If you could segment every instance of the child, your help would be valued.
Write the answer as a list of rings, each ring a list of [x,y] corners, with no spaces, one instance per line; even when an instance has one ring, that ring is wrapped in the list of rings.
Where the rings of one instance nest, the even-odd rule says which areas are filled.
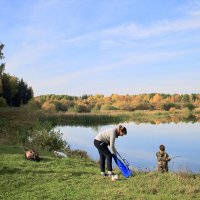
[[[25,157],[27,160],[40,161],[40,159],[39,155],[35,150],[31,150],[25,149],[25,153],[24,151],[25,155]]]
[[[160,148],[159,146],[160,151],[156,153],[157,161],[158,172],[163,172],[161,173],[165,172],[168,172],[168,162],[171,160],[168,154],[167,153],[166,151],[165,153],[165,147],[164,145],[160,145]]]

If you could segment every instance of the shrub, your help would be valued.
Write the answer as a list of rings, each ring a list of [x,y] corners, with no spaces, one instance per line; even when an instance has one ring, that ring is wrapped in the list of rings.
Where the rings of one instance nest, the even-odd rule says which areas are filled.
[[[171,107],[169,110],[169,112],[174,113],[176,112],[176,108],[175,107]]]
[[[7,105],[6,100],[4,98],[0,97],[0,107],[6,107]]]
[[[91,109],[88,105],[84,104],[78,104],[74,106],[74,111],[79,113],[86,112],[90,112],[91,110]]]
[[[162,109],[166,110],[167,111],[171,110],[169,109],[176,106],[175,105],[174,103],[167,103],[162,105]]]
[[[101,105],[97,104],[96,104],[92,110],[93,111],[99,111],[101,107]]]
[[[101,106],[101,110],[117,110],[116,107],[113,106],[108,104],[103,105]]]
[[[86,151],[81,150],[77,149],[73,150],[69,149],[67,152],[67,154],[69,157],[84,158],[89,160],[90,158],[87,153]]]
[[[46,111],[53,111],[51,112],[56,111],[56,106],[54,104],[47,102],[46,102],[42,105],[42,109]]]
[[[196,108],[195,111],[197,114],[200,114],[200,107],[198,108]]]
[[[63,134],[58,130],[53,129],[51,125],[48,123],[44,123],[43,125],[39,125],[32,133],[29,140],[32,144],[32,145],[41,147],[41,148],[49,150],[47,151],[58,150],[62,150],[68,148],[69,148],[69,144],[61,138]]]
[[[184,107],[190,109],[188,110],[192,110],[196,107],[191,103],[186,103],[184,106]]]

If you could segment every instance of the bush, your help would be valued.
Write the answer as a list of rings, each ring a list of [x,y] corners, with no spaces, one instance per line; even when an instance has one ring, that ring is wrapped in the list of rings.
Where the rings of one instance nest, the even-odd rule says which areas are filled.
[[[162,109],[163,109],[167,111],[171,110],[169,109],[176,106],[175,105],[174,103],[165,103],[167,104],[163,104]]]
[[[87,153],[86,151],[81,150],[77,149],[73,150],[69,149],[67,152],[67,154],[69,157],[84,158],[89,160],[90,158]]]
[[[101,108],[101,110],[117,110],[115,106],[114,108],[114,106],[105,104],[106,105],[102,105]]]
[[[7,105],[6,100],[4,98],[0,97],[0,107],[6,107]]]
[[[175,107],[171,107],[169,110],[169,112],[174,113],[176,112],[176,108]]]
[[[195,107],[192,103],[187,103],[183,106],[186,108],[187,108],[192,111]]]
[[[154,106],[152,104],[148,103],[141,103],[136,106],[136,110],[154,110]]]
[[[101,107],[101,105],[97,104],[96,104],[92,110],[93,111],[99,111]]]
[[[200,106],[199,108],[195,108],[195,112],[198,114],[200,114]]]
[[[43,125],[39,125],[32,133],[29,140],[32,145],[41,147],[43,149],[47,149],[48,151],[57,150],[62,150],[68,148],[69,148],[69,144],[61,138],[63,134],[58,130],[53,129],[51,125],[48,123],[44,123]]]
[[[42,105],[42,109],[46,111],[48,111],[55,112],[56,110],[56,106],[54,104],[47,102],[46,102]]]
[[[183,110],[184,115],[189,116],[190,115],[190,111],[186,106]]]
[[[91,109],[88,105],[84,104],[79,104],[74,106],[74,111],[79,113],[86,112],[90,112],[91,110]]]
[[[63,112],[67,111],[67,110],[69,106],[68,107],[67,103],[59,101],[55,101],[54,104],[55,106],[57,111],[65,111]]]

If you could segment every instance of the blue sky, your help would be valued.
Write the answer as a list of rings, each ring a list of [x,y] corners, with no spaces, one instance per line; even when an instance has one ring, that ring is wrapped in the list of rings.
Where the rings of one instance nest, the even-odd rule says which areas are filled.
[[[109,95],[114,93],[121,94],[134,94],[158,92],[163,93],[200,93],[200,0],[171,0],[167,1],[159,0],[40,0],[0,0],[0,42],[5,44],[4,52],[7,72],[25,80],[33,88],[35,96],[43,94],[66,94],[70,95],[95,94]]]

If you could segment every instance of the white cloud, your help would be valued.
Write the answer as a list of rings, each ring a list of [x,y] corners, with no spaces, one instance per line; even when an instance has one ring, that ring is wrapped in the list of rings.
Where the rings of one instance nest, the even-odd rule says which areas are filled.
[[[38,64],[37,63],[47,54],[48,54],[52,47],[47,43],[44,43],[40,42],[42,43],[30,44],[25,43],[21,45],[19,50],[9,58],[8,58],[6,63],[6,67],[8,70],[9,71],[14,71],[14,72],[20,69],[26,68],[34,65],[34,63],[36,68]]]
[[[149,26],[143,26],[139,24],[135,23],[124,24],[114,27],[108,29],[104,29],[75,37],[65,39],[64,41],[71,44],[71,45],[75,44],[79,44],[80,46],[80,42],[85,43],[85,45],[89,45],[90,42],[94,43],[94,42],[98,43],[102,42],[104,46],[111,44],[111,45],[120,44],[133,43],[133,40],[141,39],[145,39],[153,37],[157,37],[166,34],[172,34],[176,32],[198,30],[200,29],[200,11],[191,11],[191,14],[186,18],[182,19],[157,21],[148,25]]]
[[[140,39],[147,38],[160,35],[163,34],[173,33],[179,31],[189,31],[193,29],[200,29],[200,15],[198,14],[199,15],[196,14],[189,18],[184,19],[172,20],[164,20],[155,22],[146,27],[143,27],[134,23],[129,24],[125,24],[109,29],[103,31],[104,36],[126,36],[133,39]]]

